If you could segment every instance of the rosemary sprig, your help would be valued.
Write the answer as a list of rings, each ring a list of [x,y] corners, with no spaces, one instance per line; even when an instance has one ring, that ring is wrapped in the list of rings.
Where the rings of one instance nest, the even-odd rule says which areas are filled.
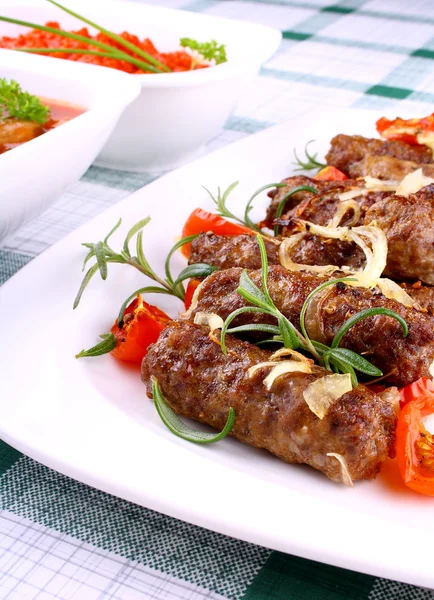
[[[300,346],[300,334],[286,317],[279,311],[270,297],[267,284],[268,268],[268,259],[264,242],[261,236],[256,235],[261,255],[262,273],[262,285],[263,291],[259,289],[249,276],[246,270],[241,273],[239,286],[236,291],[246,300],[252,304],[252,307],[243,307],[232,312],[226,319],[221,331],[221,345],[222,351],[225,355],[227,351],[225,341],[225,337],[231,323],[238,315],[247,312],[255,312],[269,315],[277,319],[277,325],[279,334],[285,347],[296,349]],[[252,329],[256,331],[260,330],[270,332],[268,326],[261,325]],[[243,329],[244,332],[249,329]]]
[[[128,231],[121,250],[116,252],[109,244],[109,240],[122,223],[121,218],[102,241],[95,243],[82,243],[88,249],[88,253],[84,260],[83,271],[90,260],[95,259],[95,263],[87,270],[74,301],[73,308],[77,307],[84,291],[94,275],[98,272],[104,281],[108,275],[108,263],[126,264],[134,268],[159,285],[142,287],[129,296],[122,306],[118,318],[118,325],[122,324],[123,314],[130,301],[140,293],[155,293],[172,295],[183,301],[185,296],[185,289],[181,282],[191,277],[207,277],[215,268],[205,264],[188,265],[175,280],[171,272],[170,261],[175,251],[183,245],[192,241],[198,235],[192,235],[179,240],[170,250],[165,262],[165,278],[161,277],[153,270],[146,257],[143,247],[143,230],[150,221],[150,216],[138,222]],[[135,239],[135,255],[131,253],[130,244]]]
[[[353,325],[363,319],[380,314],[395,318],[401,325],[404,337],[408,334],[408,327],[406,321],[399,315],[392,310],[381,307],[374,307],[360,311],[345,321],[336,334],[329,347],[310,338],[307,331],[305,321],[306,312],[313,297],[328,286],[356,280],[350,277],[334,279],[323,283],[316,287],[307,297],[303,304],[300,314],[300,333],[288,319],[278,310],[270,296],[267,284],[268,270],[268,263],[264,241],[258,234],[257,241],[260,249],[262,266],[261,275],[261,291],[245,271],[242,272],[237,292],[252,305],[240,308],[234,311],[226,318],[221,331],[221,346],[223,353],[227,353],[225,338],[227,333],[240,333],[249,331],[270,333],[274,336],[260,343],[281,343],[286,347],[292,349],[300,348],[309,353],[325,368],[336,372],[349,373],[354,387],[358,385],[356,371],[371,376],[378,377],[384,375],[377,367],[355,352],[346,348],[338,348],[344,336]],[[248,324],[231,328],[230,325],[235,318],[244,313],[259,313],[272,316],[277,319],[277,325],[265,324]]]
[[[309,153],[308,146],[316,140],[310,140],[305,147],[304,153],[306,158],[303,160],[299,159],[297,155],[295,148],[294,153],[295,161],[297,161],[292,164],[297,166],[296,171],[300,171],[304,170],[307,171],[316,169],[320,170],[327,165],[318,161],[317,158],[318,153],[313,154]]]
[[[102,334],[98,337],[102,338],[102,341],[87,350],[83,349],[79,353],[75,355],[75,358],[90,357],[100,356],[107,353],[111,352],[117,345],[117,340],[113,333],[108,333],[106,334]]]
[[[206,444],[218,442],[229,434],[233,427],[235,419],[235,412],[233,408],[229,408],[227,420],[225,425],[222,431],[216,434],[203,432],[194,429],[184,423],[172,409],[168,404],[163,395],[157,380],[153,377],[152,382],[152,391],[155,407],[162,421],[171,432],[184,440],[200,444]]]
[[[243,218],[236,216],[227,206],[227,201],[229,196],[238,184],[239,182],[237,181],[228,186],[228,188],[222,193],[221,188],[218,186],[217,198],[204,186],[203,186],[216,206],[217,209],[216,214],[225,218],[229,218],[258,233],[262,233],[262,232],[259,226],[251,220],[250,215],[253,208],[253,201],[259,194],[268,189],[273,188],[280,188],[287,187],[287,184],[283,183],[270,183],[263,186],[256,190],[249,199],[246,205]],[[302,188],[295,188],[295,190],[287,194],[286,198],[297,191],[301,191]]]

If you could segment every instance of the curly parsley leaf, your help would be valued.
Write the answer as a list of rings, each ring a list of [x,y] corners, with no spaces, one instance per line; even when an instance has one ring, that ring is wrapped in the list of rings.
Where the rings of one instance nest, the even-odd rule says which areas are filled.
[[[224,44],[218,44],[217,40],[212,40],[209,42],[199,42],[190,38],[181,38],[180,43],[181,47],[187,47],[196,51],[203,56],[204,59],[210,61],[214,60],[217,65],[227,61],[226,48]]]
[[[6,78],[0,78],[0,118],[3,119],[7,117],[14,117],[21,120],[32,121],[40,124],[44,124],[48,118],[50,112],[48,107],[43,105],[40,99],[36,96],[22,90],[18,82],[13,80],[8,81]]]

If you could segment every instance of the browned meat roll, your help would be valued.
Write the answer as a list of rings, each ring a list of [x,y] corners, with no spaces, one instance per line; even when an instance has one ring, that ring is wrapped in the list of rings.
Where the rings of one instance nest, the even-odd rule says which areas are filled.
[[[427,311],[427,314],[434,315],[434,287],[427,286],[418,281],[417,283],[411,284],[402,283],[401,286],[418,304],[422,308]]]
[[[202,233],[195,239],[191,242],[191,251],[189,259],[189,264],[203,263],[208,264],[220,269],[224,269],[238,266],[249,269],[260,269],[261,263],[259,249],[255,235],[219,236],[211,232],[206,233]],[[268,259],[271,264],[278,264],[278,255],[280,240],[271,238],[264,238]]]
[[[348,348],[365,357],[380,369],[386,376],[385,381],[402,387],[424,376],[430,376],[429,369],[434,360],[434,319],[429,315],[415,309],[407,308],[396,301],[388,299],[377,290],[348,286],[342,283],[327,287],[311,301],[306,323],[310,337],[319,342],[329,345],[339,329],[348,318],[362,310],[374,307],[382,307],[390,309],[405,319],[409,329],[408,337],[403,337],[401,326],[395,319],[382,315],[373,316],[358,322],[343,337],[341,346]],[[328,278],[305,272],[290,272],[278,265],[269,265],[268,284],[271,297],[277,308],[298,328],[301,309],[309,293]],[[235,268],[222,271],[217,271],[204,280],[198,293],[197,304],[193,312],[217,313],[223,320],[235,310],[249,304],[236,292],[242,270]],[[249,313],[238,316],[233,322],[233,326],[249,323],[276,323],[275,318],[259,313]],[[251,271],[250,275],[253,281],[261,287],[261,271]]]
[[[252,270],[261,268],[261,259],[258,244],[255,236],[248,235],[230,236],[219,236],[211,232],[201,234],[191,243],[191,254],[189,260],[189,264],[203,263],[211,265],[219,269],[226,269],[236,267],[240,267]],[[361,269],[365,260],[363,252],[355,244],[338,240],[329,240],[312,235],[306,234],[301,242],[295,246],[291,257],[294,262],[309,265],[325,265],[348,266],[354,269]],[[280,264],[279,255],[279,249],[282,238],[263,238],[266,247],[269,264]]]
[[[202,263],[211,265],[219,269],[227,269],[238,267],[252,270],[261,269],[261,259],[258,245],[254,236],[245,235],[235,236],[218,236],[212,233],[199,235],[192,243],[192,249],[189,264]],[[294,262],[310,265],[347,265],[355,269],[363,268],[364,256],[360,249],[352,244],[335,240],[325,240],[307,233],[302,243],[296,247],[292,256]],[[419,281],[413,284],[402,283],[401,285],[422,309],[426,310],[430,315],[434,315],[434,287],[426,286]],[[281,238],[275,238],[275,242],[269,242],[264,238],[268,259],[270,265],[280,265],[278,253]]]
[[[285,195],[292,190],[301,186],[307,186],[316,190],[319,196],[323,197],[329,194],[335,197],[344,192],[358,185],[355,181],[351,180],[337,181],[323,181],[305,176],[295,176],[284,179],[281,183],[286,185],[282,188],[278,188],[268,193],[268,195],[271,199],[271,203],[267,209],[266,217],[262,224],[272,229],[278,206]],[[303,203],[311,198],[317,196],[314,192],[305,191],[297,192],[288,198],[281,213],[283,214]]]
[[[401,279],[418,279],[430,285],[434,285],[434,183],[407,197],[393,196],[376,202],[367,212],[364,219],[366,225],[373,222],[386,233],[388,245],[388,254],[385,275]]]
[[[392,140],[371,139],[356,135],[352,136],[340,134],[332,138],[330,149],[325,158],[328,165],[334,166],[346,174],[350,177],[358,176],[359,171],[356,165],[368,155],[372,156],[381,157],[386,156],[405,161],[411,161],[415,163],[419,166],[423,164],[433,163],[433,156],[432,152],[428,147],[412,145],[400,141]],[[389,175],[385,173],[384,179],[394,179],[393,172]],[[370,174],[373,177],[372,173],[364,173],[364,175]]]
[[[167,401],[176,413],[210,425],[220,430],[224,427],[230,406],[235,410],[235,422],[231,434],[240,441],[267,450],[288,463],[305,463],[317,469],[335,481],[342,481],[340,462],[327,453],[337,453],[345,459],[351,478],[355,480],[374,478],[385,459],[394,452],[394,434],[396,418],[392,405],[361,385],[340,397],[329,409],[326,415],[321,419],[310,410],[303,397],[303,392],[310,383],[330,373],[319,367],[312,367],[312,373],[289,373],[276,379],[269,392],[262,381],[271,369],[266,366],[250,376],[247,369],[270,359],[269,352],[227,336],[228,354],[224,356],[219,345],[209,338],[209,329],[186,322],[171,322],[161,334],[157,342],[150,347],[142,365],[142,378],[150,395],[152,377],[156,378]]]
[[[383,275],[398,280],[420,280],[429,285],[434,285],[434,183],[407,197],[394,195],[390,192],[372,192],[352,199],[360,206],[361,214],[358,224],[368,225],[375,223],[386,235],[388,247],[387,265]],[[339,198],[328,195],[326,198],[318,196],[307,199],[294,209],[290,211],[278,222],[284,226],[283,235],[291,235],[294,217],[321,225],[327,225],[340,203]],[[318,241],[313,243],[310,235],[307,239],[308,248],[304,249],[304,239],[297,248],[299,262],[306,264],[324,264],[319,253],[321,247]],[[335,254],[338,260],[341,254],[349,256],[349,262],[341,263],[332,260],[329,264],[353,266],[353,259],[357,264],[363,256],[353,243],[341,243]],[[333,260],[333,251],[329,249],[329,257]],[[336,244],[330,240],[330,248]]]
[[[389,156],[377,156],[367,155],[357,163],[353,163],[348,169],[348,174],[350,178],[364,177],[368,175],[378,179],[400,181],[407,175],[420,168],[425,176],[430,177],[434,177],[434,163],[420,164],[413,161],[400,159]]]

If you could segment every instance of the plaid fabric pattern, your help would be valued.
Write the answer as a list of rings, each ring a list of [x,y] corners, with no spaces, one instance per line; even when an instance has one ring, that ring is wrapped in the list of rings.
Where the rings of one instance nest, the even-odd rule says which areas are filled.
[[[362,575],[296,558],[210,532],[104,494],[52,471],[0,442],[0,600],[20,600],[24,598],[75,600],[110,599],[253,600],[434,600],[433,591]],[[396,109],[397,113],[409,108],[415,116],[431,112],[434,99],[434,3],[430,0],[344,0],[336,3],[326,0],[150,0],[157,4],[226,17],[244,19],[281,28],[283,35],[282,45],[244,94],[224,130],[208,144],[208,152],[290,118],[296,105],[310,106],[314,119],[316,106],[323,104],[345,108]],[[151,173],[134,174],[94,167],[45,213],[7,239],[0,253],[0,282],[4,282],[31,259],[84,222],[156,178]]]

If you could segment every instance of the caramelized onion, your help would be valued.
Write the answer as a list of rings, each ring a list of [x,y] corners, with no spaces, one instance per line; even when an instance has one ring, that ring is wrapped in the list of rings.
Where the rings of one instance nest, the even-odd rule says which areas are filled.
[[[345,459],[341,454],[337,453],[327,453],[327,456],[337,459],[340,464],[341,470],[341,480],[346,486],[350,487],[354,487],[352,479],[349,473],[348,466]]]
[[[327,413],[329,408],[342,396],[346,393],[352,390],[351,377],[347,372],[346,374],[335,374],[327,375],[310,383],[303,392],[303,397],[310,409],[318,418],[323,419]]]

